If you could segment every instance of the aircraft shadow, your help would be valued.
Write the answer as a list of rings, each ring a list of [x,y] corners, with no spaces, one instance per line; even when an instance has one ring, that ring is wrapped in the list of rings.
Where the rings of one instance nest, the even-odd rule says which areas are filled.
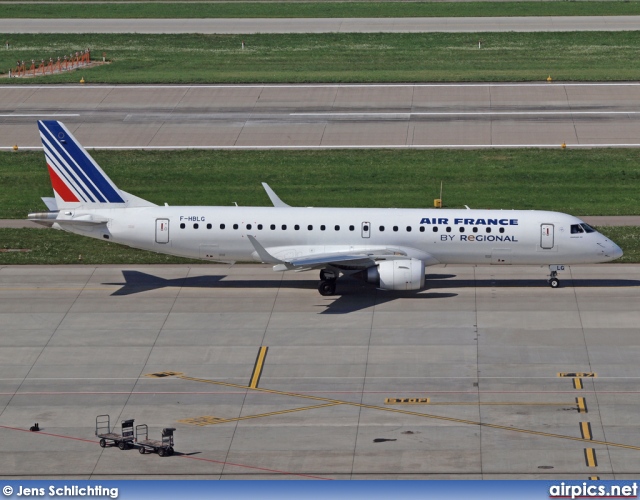
[[[474,288],[490,288],[494,287],[505,288],[513,287],[532,288],[548,288],[549,285],[544,277],[540,279],[501,279],[457,280],[453,281],[437,280],[428,281],[427,286],[430,289]],[[564,278],[559,275],[561,284],[559,288],[567,288],[571,287],[580,288],[617,287],[640,287],[640,280],[622,279],[576,279]]]
[[[319,280],[225,280],[226,275],[213,275],[167,279],[138,271],[122,270],[124,282],[102,284],[121,286],[110,296],[127,296],[159,289],[176,287],[181,288],[219,288],[224,289],[263,288],[316,289]],[[457,293],[421,291],[398,292],[378,290],[371,286],[357,280],[344,277],[339,280],[338,294],[330,297],[323,297],[327,303],[317,306],[323,309],[320,314],[343,314],[356,311],[402,298],[417,299],[434,299],[456,297]],[[455,275],[441,275],[447,279]]]
[[[399,299],[430,300],[456,297],[458,293],[438,291],[447,289],[496,287],[503,288],[515,287],[532,288],[545,288],[549,286],[544,278],[538,279],[457,279],[455,274],[426,274],[427,289],[420,291],[391,291],[379,290],[360,281],[346,277],[340,279],[338,285],[338,295],[329,297],[322,297],[323,304],[318,305],[320,314],[346,314]],[[315,289],[318,283],[318,279],[308,280],[228,280],[226,275],[214,275],[166,279],[138,271],[122,270],[124,283],[103,283],[107,285],[117,285],[121,287],[110,295],[115,296],[126,296],[169,287],[190,288],[226,288],[230,289],[263,288]],[[640,287],[640,280],[624,279],[576,279],[562,278],[560,287]]]

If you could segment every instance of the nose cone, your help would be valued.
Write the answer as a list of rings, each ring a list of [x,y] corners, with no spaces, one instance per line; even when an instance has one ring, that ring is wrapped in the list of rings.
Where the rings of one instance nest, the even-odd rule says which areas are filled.
[[[623,253],[622,249],[616,244],[610,241],[609,243],[612,248],[611,252],[610,253],[611,260],[614,260],[619,258],[622,257]]]
[[[608,261],[612,261],[621,257],[623,253],[622,249],[615,243],[608,239],[604,238],[603,244],[602,242],[601,245],[604,249],[603,253],[607,260]]]

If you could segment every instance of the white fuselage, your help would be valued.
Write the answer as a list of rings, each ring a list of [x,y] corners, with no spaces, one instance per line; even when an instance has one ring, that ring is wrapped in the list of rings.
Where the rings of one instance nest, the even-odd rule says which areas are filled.
[[[136,208],[88,209],[79,208],[60,212],[58,218],[76,218],[86,214],[110,219],[106,226],[64,226],[68,231],[155,252],[213,261],[261,261],[247,236],[252,235],[273,256],[284,260],[302,255],[348,252],[393,248],[426,264],[518,264],[545,265],[607,262],[623,254],[617,245],[598,232],[574,232],[572,226],[583,224],[580,219],[563,213],[543,211],[434,209],[251,207],[153,206]]]

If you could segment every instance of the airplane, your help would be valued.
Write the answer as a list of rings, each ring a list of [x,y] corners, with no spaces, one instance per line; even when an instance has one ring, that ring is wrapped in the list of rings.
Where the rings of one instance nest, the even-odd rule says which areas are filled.
[[[557,274],[567,265],[607,262],[621,257],[623,252],[616,244],[577,217],[559,212],[525,210],[342,208],[292,207],[283,202],[267,184],[263,183],[273,207],[200,206],[160,206],[119,189],[61,122],[44,120],[37,122],[55,197],[42,198],[50,212],[28,214],[29,220],[64,231],[160,253],[217,262],[254,261],[273,264],[273,271],[300,271],[319,270],[320,278],[318,289],[322,296],[335,295],[337,279],[343,275],[358,278],[383,290],[419,290],[425,287],[425,267],[439,264],[486,265],[526,265],[549,266],[548,284],[553,288],[561,286]]]

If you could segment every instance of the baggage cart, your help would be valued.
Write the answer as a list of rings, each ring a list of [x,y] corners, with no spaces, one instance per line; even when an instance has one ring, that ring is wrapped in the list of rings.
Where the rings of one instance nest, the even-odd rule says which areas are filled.
[[[95,435],[100,438],[100,446],[104,448],[108,444],[116,446],[121,450],[128,449],[132,444],[135,438],[134,433],[134,419],[124,420],[121,422],[122,434],[115,433],[110,424],[110,415],[100,415],[96,417],[96,426]]]
[[[163,428],[162,433],[161,440],[153,440],[148,438],[148,426],[145,424],[136,425],[136,443],[141,454],[155,452],[161,457],[173,455],[174,451],[173,444],[174,446],[173,434],[176,429],[174,428]]]

